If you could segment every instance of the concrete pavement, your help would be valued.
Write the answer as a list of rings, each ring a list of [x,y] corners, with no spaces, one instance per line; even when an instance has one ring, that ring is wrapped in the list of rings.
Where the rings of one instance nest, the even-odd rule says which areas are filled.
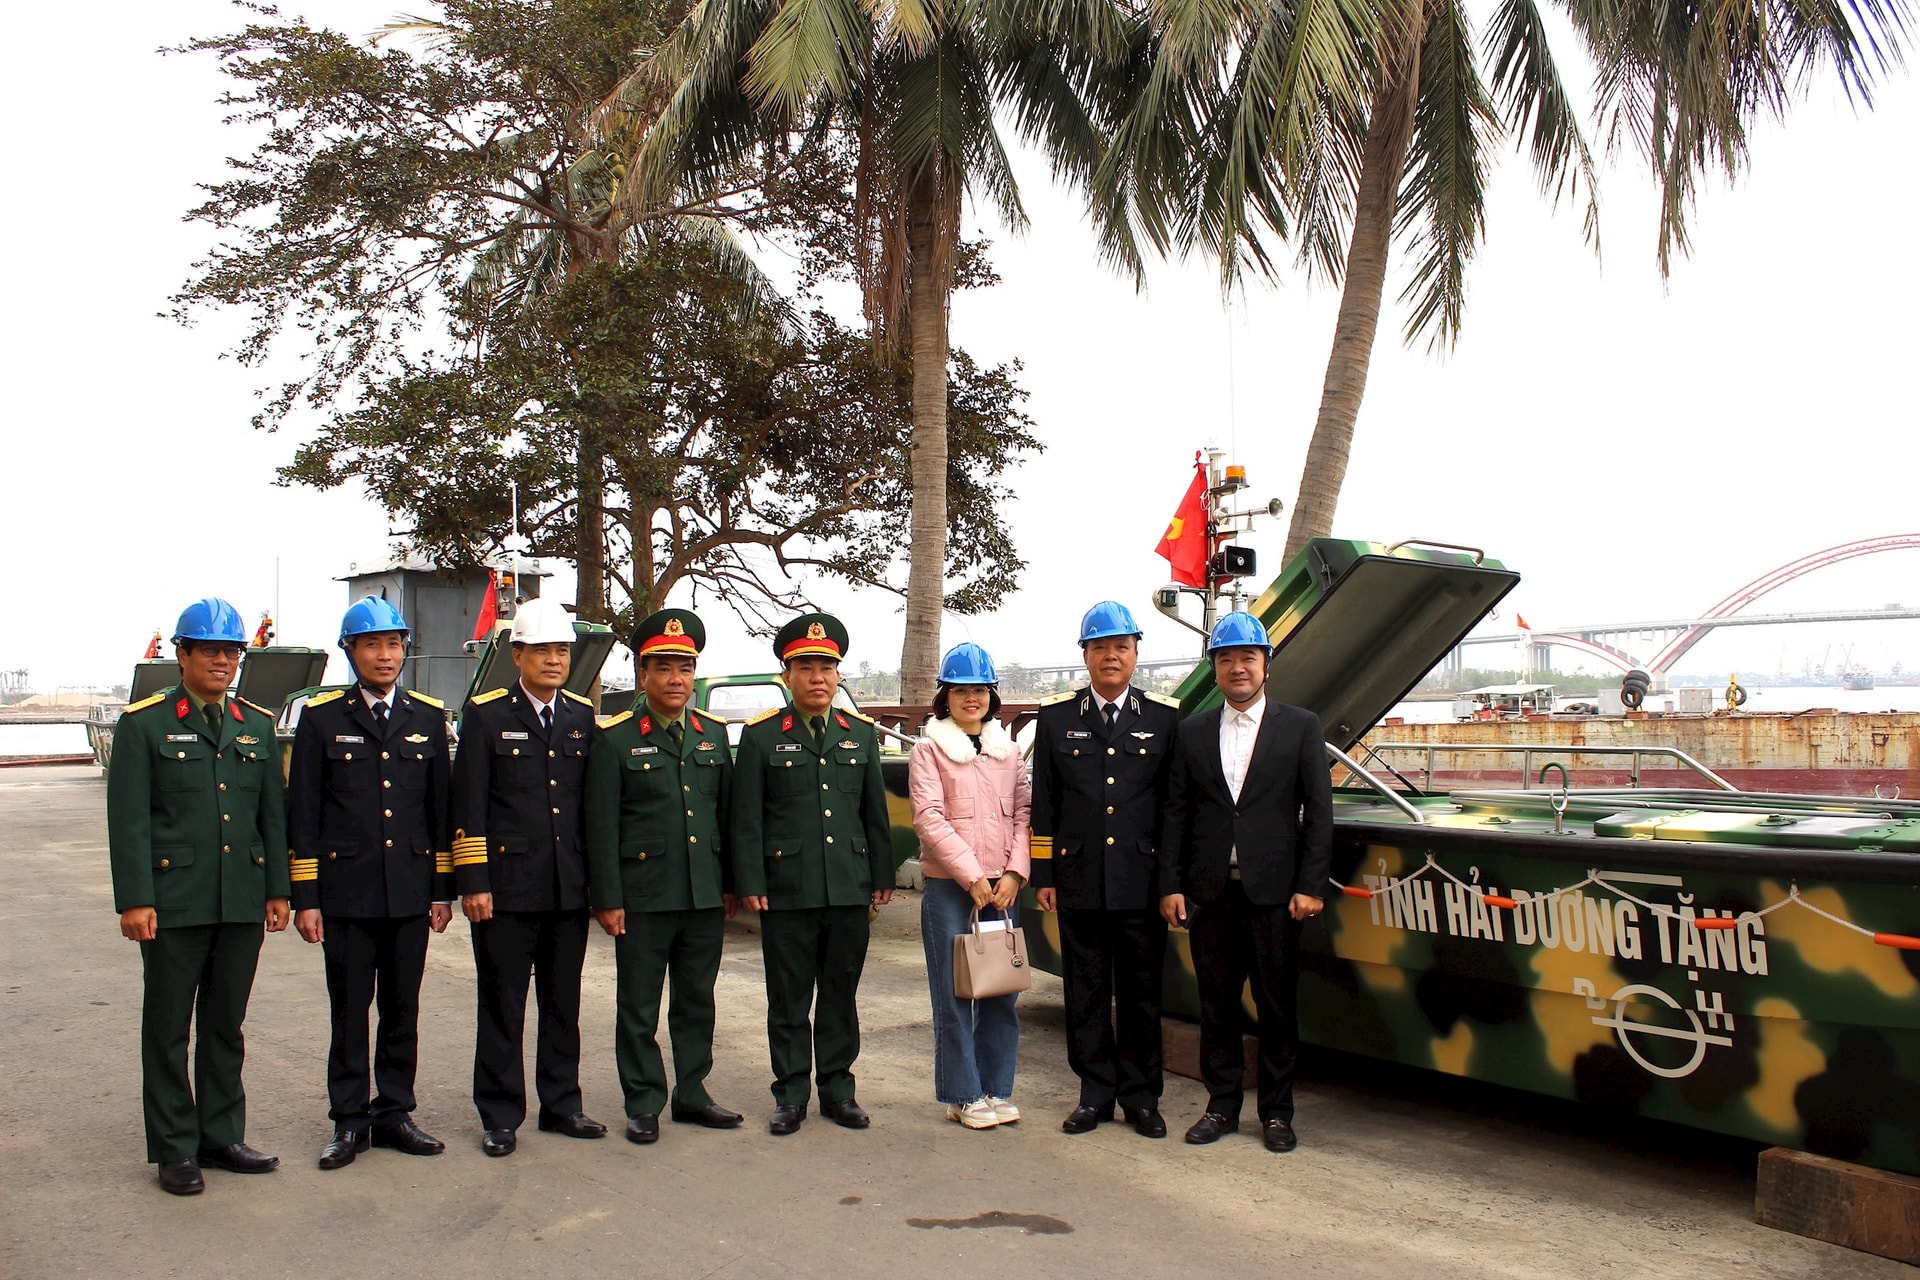
[[[516,1156],[485,1159],[469,1097],[475,981],[463,920],[433,942],[423,996],[419,1122],[450,1148],[429,1160],[374,1150],[347,1169],[323,1174],[313,1163],[329,1133],[323,1076],[328,1022],[320,952],[289,932],[267,938],[248,1025],[249,1142],[282,1158],[278,1172],[254,1178],[208,1170],[206,1194],[186,1201],[161,1194],[141,1156],[138,952],[116,932],[105,849],[103,781],[90,766],[0,772],[0,992],[0,1276],[128,1274],[574,1274],[594,1268],[672,1277],[851,1277],[871,1275],[1421,1277],[1886,1277],[1911,1274],[1901,1265],[1753,1225],[1753,1146],[1673,1127],[1596,1116],[1569,1105],[1325,1054],[1311,1055],[1299,1102],[1300,1151],[1274,1157],[1249,1132],[1202,1149],[1178,1141],[1205,1101],[1195,1082],[1170,1078],[1164,1109],[1174,1137],[1153,1143],[1118,1125],[1070,1138],[1056,1127],[1077,1094],[1064,1060],[1060,985],[1043,974],[1024,1001],[1018,1126],[976,1133],[944,1121],[931,1096],[931,1042],[915,900],[908,894],[880,914],[861,998],[865,1038],[858,1089],[875,1127],[857,1134],[813,1118],[792,1138],[771,1138],[760,957],[752,935],[731,929],[720,980],[714,1097],[749,1115],[744,1129],[721,1133],[668,1124],[650,1149],[625,1143],[611,1048],[614,984],[612,941],[595,932],[587,963],[583,1016],[585,1107],[617,1135],[588,1143],[523,1129]]]

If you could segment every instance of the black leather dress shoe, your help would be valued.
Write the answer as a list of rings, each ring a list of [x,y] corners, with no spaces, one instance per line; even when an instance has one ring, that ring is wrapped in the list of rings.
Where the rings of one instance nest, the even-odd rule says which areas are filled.
[[[821,1114],[838,1125],[852,1129],[867,1129],[871,1123],[871,1118],[854,1099],[850,1098],[832,1101],[822,1101],[820,1107]]]
[[[1080,1134],[1094,1131],[1101,1123],[1113,1120],[1113,1110],[1111,1105],[1103,1108],[1098,1108],[1082,1104],[1075,1108],[1061,1124],[1062,1131],[1069,1134]]]
[[[357,1155],[369,1150],[370,1142],[369,1133],[336,1130],[318,1159],[318,1167],[323,1170],[332,1170],[344,1167],[353,1163]]]
[[[673,1110],[670,1115],[674,1123],[693,1124],[715,1129],[727,1129],[739,1126],[743,1121],[742,1115],[715,1104],[695,1110]]]
[[[781,1104],[776,1106],[769,1121],[769,1129],[772,1134],[784,1136],[796,1132],[807,1117],[807,1107],[805,1103],[797,1104]]]
[[[483,1137],[482,1150],[488,1157],[503,1157],[511,1155],[516,1150],[517,1142],[515,1131],[508,1129],[488,1130]]]
[[[659,1135],[658,1114],[640,1114],[627,1117],[625,1127],[625,1135],[628,1141],[636,1144],[645,1145],[657,1142]]]
[[[1141,1136],[1153,1139],[1162,1139],[1166,1137],[1168,1130],[1164,1119],[1156,1107],[1137,1110],[1126,1110],[1125,1118]]]
[[[1199,1145],[1210,1144],[1217,1141],[1224,1135],[1238,1132],[1240,1121],[1236,1118],[1229,1118],[1218,1113],[1207,1112],[1186,1131],[1185,1141],[1190,1144]]]
[[[430,1156],[442,1153],[446,1145],[420,1128],[408,1118],[392,1125],[375,1125],[371,1134],[371,1145],[379,1148],[396,1150],[409,1155]]]
[[[217,1148],[202,1148],[197,1155],[200,1166],[212,1166],[236,1173],[255,1174],[270,1172],[276,1168],[279,1162],[277,1157],[260,1152],[241,1142]]]
[[[1288,1121],[1280,1119],[1272,1119],[1264,1123],[1263,1143],[1269,1151],[1281,1153],[1293,1151],[1298,1145],[1297,1135]]]
[[[204,1191],[205,1185],[201,1170],[194,1159],[158,1163],[158,1178],[161,1188],[170,1194],[181,1196],[197,1195]]]
[[[608,1131],[605,1125],[593,1120],[582,1113],[577,1112],[565,1117],[553,1117],[543,1116],[539,1119],[538,1128],[545,1132],[553,1132],[580,1139],[598,1139],[604,1137]]]

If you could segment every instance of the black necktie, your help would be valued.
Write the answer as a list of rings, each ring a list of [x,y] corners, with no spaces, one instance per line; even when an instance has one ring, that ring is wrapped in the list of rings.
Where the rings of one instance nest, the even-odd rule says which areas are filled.
[[[1110,737],[1117,723],[1117,704],[1107,703],[1104,709],[1104,714],[1107,731]]]
[[[384,700],[376,700],[371,705],[372,714],[379,729],[384,732],[387,724],[388,714],[388,706]]]
[[[553,727],[553,709],[551,704],[541,708],[541,718],[544,731],[550,735]]]

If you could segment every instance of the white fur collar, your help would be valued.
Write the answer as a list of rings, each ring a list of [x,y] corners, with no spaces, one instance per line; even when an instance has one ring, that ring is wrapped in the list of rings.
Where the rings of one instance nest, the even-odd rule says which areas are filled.
[[[933,742],[942,752],[957,763],[969,763],[979,754],[968,736],[949,718],[930,718],[923,727],[921,735]],[[1006,759],[1014,750],[1014,743],[1000,722],[990,719],[985,723],[981,736],[981,749],[987,755],[997,760]]]

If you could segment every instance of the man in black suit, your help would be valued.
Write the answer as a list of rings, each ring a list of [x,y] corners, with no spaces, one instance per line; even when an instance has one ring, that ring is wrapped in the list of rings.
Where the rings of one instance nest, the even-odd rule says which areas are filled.
[[[1178,704],[1132,687],[1139,631],[1128,609],[1109,600],[1093,606],[1083,618],[1080,639],[1090,678],[1089,687],[1045,701],[1039,709],[1033,754],[1032,881],[1040,908],[1057,912],[1063,962],[1069,1063],[1080,1080],[1080,1101],[1061,1125],[1067,1134],[1087,1133],[1112,1116],[1115,1101],[1139,1134],[1164,1138],[1167,1129],[1158,1109],[1163,1084],[1160,1018],[1166,927],[1155,908],[1160,896],[1156,842],[1179,718]]]
[[[452,786],[453,869],[472,934],[478,993],[473,1097],[485,1131],[481,1149],[494,1158],[512,1155],[526,1110],[523,1035],[530,978],[538,1006],[536,1074],[540,1129],[586,1140],[604,1137],[607,1128],[581,1112],[579,1012],[589,916],[583,821],[584,782],[594,719],[589,701],[565,689],[575,632],[571,615],[558,603],[536,598],[520,606],[512,628],[512,658],[519,677],[512,685],[470,698],[463,712]]]
[[[323,945],[332,1026],[327,1075],[333,1133],[318,1162],[323,1170],[342,1168],[372,1144],[422,1156],[438,1154],[445,1146],[414,1124],[419,997],[430,931],[443,933],[449,922],[452,885],[448,814],[449,754],[443,703],[397,684],[411,633],[397,607],[370,595],[347,609],[338,640],[355,672],[355,685],[314,694],[302,712],[291,756],[288,789],[288,832],[295,927],[306,941]],[[378,997],[379,1021],[371,1072],[368,1049],[368,1006]]]
[[[1298,1045],[1297,994],[1299,940],[1303,925],[1324,910],[1323,887],[1328,881],[1332,833],[1331,788],[1321,724],[1304,709],[1266,701],[1265,686],[1271,647],[1263,625],[1243,611],[1221,617],[1209,639],[1209,656],[1227,705],[1193,716],[1180,726],[1161,842],[1171,863],[1161,909],[1166,922],[1188,926],[1201,1003],[1201,1069],[1210,1096],[1206,1111],[1185,1135],[1187,1143],[1208,1144],[1239,1128],[1244,1066],[1242,992],[1250,980],[1259,1021],[1258,1104],[1265,1146],[1276,1153],[1295,1149],[1293,1081]]]

